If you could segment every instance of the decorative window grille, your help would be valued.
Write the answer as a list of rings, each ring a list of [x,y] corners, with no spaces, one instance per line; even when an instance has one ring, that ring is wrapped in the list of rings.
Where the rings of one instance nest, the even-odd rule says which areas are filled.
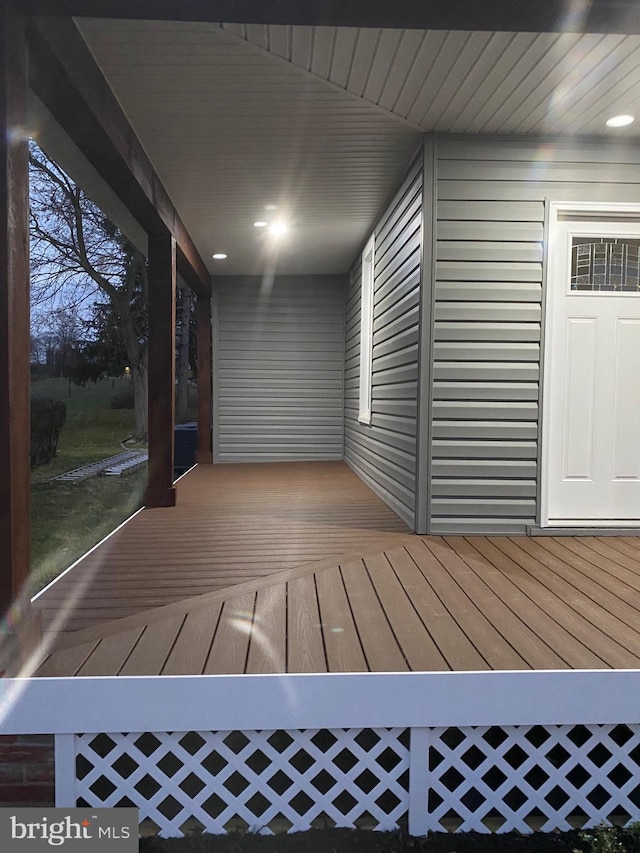
[[[563,830],[578,826],[592,826],[605,822],[637,820],[640,813],[640,725],[536,725],[430,729],[428,742],[429,784],[427,828],[435,831],[452,830],[485,832],[517,830],[521,832]]]
[[[76,736],[76,804],[98,807],[138,806],[143,830],[173,837],[194,830],[219,833],[235,830],[269,833],[324,827],[366,827],[387,830],[396,829],[408,811],[409,738],[407,729],[325,729],[303,730],[168,733],[90,734]]]
[[[572,243],[571,278],[571,290],[604,292],[615,291],[636,293],[640,291],[640,241],[628,238],[604,237],[598,238],[574,237]]]

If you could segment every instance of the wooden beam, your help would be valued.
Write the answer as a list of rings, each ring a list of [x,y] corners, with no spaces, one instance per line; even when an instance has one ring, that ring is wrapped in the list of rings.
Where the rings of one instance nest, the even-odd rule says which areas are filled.
[[[30,475],[29,464],[30,406],[29,252],[28,141],[26,132],[28,92],[26,22],[23,14],[11,3],[4,2],[0,7],[0,227],[0,456],[3,465],[0,480],[0,613],[4,612],[18,596],[28,576],[30,565]]]
[[[175,331],[177,270],[176,263],[176,242],[174,237],[166,233],[149,235],[148,378],[148,414],[149,478],[144,500],[146,508],[175,506],[175,489],[173,481],[175,407]]]
[[[266,24],[292,24],[316,26],[374,27],[495,31],[640,33],[640,5],[630,0],[593,0],[580,6],[579,12],[569,12],[566,0],[537,0],[531,3],[521,3],[514,0],[493,0],[489,3],[472,0],[349,0],[220,0],[212,4],[211,0],[75,0],[23,0],[25,6],[31,13],[150,20],[200,21]]]
[[[207,295],[210,291],[210,274],[137,137],[73,21],[66,17],[33,18],[29,31],[30,62],[29,81],[34,92],[85,156],[145,229],[149,232],[161,233],[165,228],[175,237],[179,250],[181,273],[193,291]]]
[[[198,394],[198,443],[196,461],[200,464],[209,464],[213,463],[212,446],[212,361],[211,318],[211,298],[200,296],[197,299],[196,311],[197,315],[197,340],[198,362],[197,390]]]

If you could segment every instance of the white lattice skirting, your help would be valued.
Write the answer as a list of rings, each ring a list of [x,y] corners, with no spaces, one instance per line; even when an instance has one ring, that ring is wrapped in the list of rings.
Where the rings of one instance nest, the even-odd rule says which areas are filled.
[[[74,769],[73,779],[59,779],[59,789],[68,791],[64,805],[137,806],[143,825],[165,836],[176,836],[195,829],[217,834],[238,829],[269,833],[329,826],[392,829],[408,825],[413,835],[430,831],[548,831],[615,821],[621,823],[640,819],[640,725],[587,724],[405,728],[381,728],[60,735],[74,754],[60,764],[60,774]]]

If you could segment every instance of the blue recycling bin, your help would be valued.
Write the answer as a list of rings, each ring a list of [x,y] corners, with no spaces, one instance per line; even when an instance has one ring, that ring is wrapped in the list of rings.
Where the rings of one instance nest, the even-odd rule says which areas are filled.
[[[197,445],[197,423],[193,423],[177,424],[174,429],[174,476],[177,477],[181,475],[195,464]]]

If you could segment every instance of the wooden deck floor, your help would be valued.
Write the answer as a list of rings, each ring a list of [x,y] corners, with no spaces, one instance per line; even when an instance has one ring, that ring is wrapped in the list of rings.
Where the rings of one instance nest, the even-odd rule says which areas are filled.
[[[178,504],[175,508],[146,510],[138,514],[36,599],[35,605],[42,613],[45,630],[57,623],[56,630],[73,631],[249,581],[257,581],[278,572],[328,558],[384,546],[409,533],[407,526],[342,462],[198,466],[177,482]]]
[[[38,675],[58,676],[380,671],[439,671],[640,668],[640,539],[633,537],[402,537],[379,550],[341,561],[328,560],[222,591],[207,594],[81,631],[64,639],[41,667]]]

